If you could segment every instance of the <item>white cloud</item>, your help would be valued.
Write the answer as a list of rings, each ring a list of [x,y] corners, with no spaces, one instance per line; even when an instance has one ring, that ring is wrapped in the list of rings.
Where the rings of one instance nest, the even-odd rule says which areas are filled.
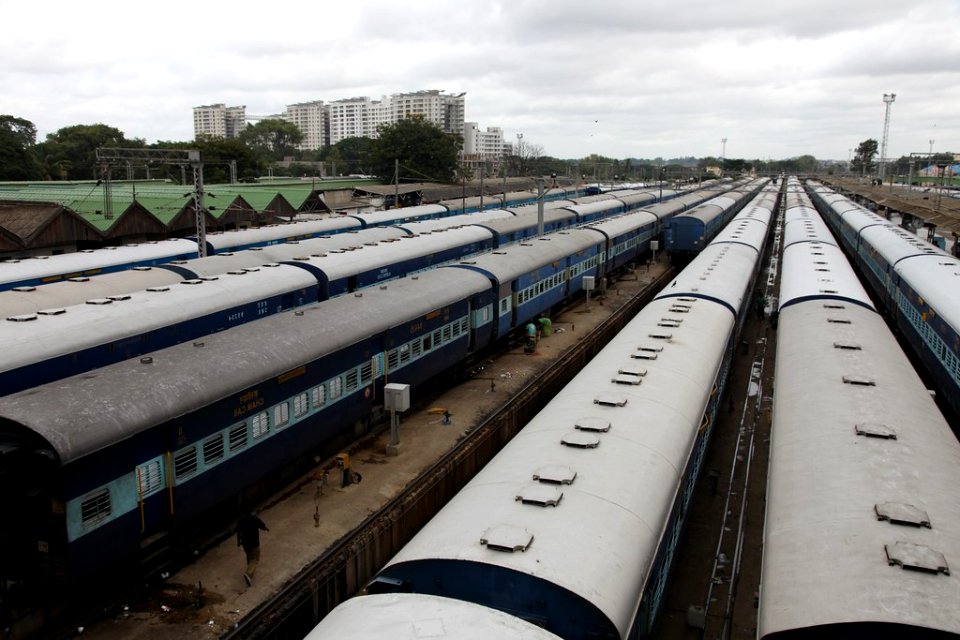
[[[723,3],[712,1],[533,0],[490,1],[412,0],[405,3],[370,0],[335,3],[298,2],[277,6],[171,1],[146,10],[113,0],[89,4],[62,1],[30,3],[0,0],[6,28],[0,43],[0,111],[34,121],[42,136],[67,125],[102,122],[149,141],[192,139],[192,106],[217,102],[246,105],[249,114],[270,115],[293,103],[432,88],[467,93],[467,120],[504,128],[509,139],[519,132],[557,157],[718,155],[726,136],[728,157],[786,157],[804,154],[841,159],[863,139],[882,136],[883,93],[898,93],[891,120],[889,156],[925,150],[933,137],[938,149],[960,151],[960,5],[953,0],[919,0],[908,5],[861,0],[782,3],[754,0]]]

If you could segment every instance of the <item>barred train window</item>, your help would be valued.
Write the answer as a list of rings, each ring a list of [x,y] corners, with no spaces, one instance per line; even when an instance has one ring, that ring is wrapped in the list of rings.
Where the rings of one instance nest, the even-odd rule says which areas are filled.
[[[342,379],[340,377],[336,377],[330,381],[330,398],[334,400],[339,398],[342,395],[343,387]]]
[[[267,434],[269,427],[269,420],[267,412],[262,412],[252,417],[252,434],[254,439],[260,438]]]
[[[314,407],[321,407],[325,405],[326,401],[326,386],[323,384],[317,386],[312,389],[312,400]]]
[[[346,387],[348,391],[352,391],[357,389],[359,385],[358,380],[358,373],[357,369],[352,369],[346,373]]]
[[[247,426],[246,422],[230,427],[229,436],[229,448],[231,452],[246,448],[248,441]]]
[[[197,450],[195,446],[192,446],[174,453],[174,458],[175,474],[177,479],[185,478],[194,474],[197,470]]]
[[[289,421],[289,403],[285,401],[274,407],[274,425],[278,428],[285,426]]]
[[[294,397],[294,415],[298,418],[307,413],[309,406],[307,393],[301,393]]]
[[[111,515],[111,505],[109,489],[105,487],[89,494],[81,503],[81,517],[82,523],[85,528],[95,526],[107,518]]]
[[[161,466],[159,461],[155,460],[146,464],[138,466],[139,484],[140,495],[145,496],[161,488],[162,482]]]
[[[204,464],[208,465],[217,461],[223,458],[224,451],[223,438],[219,433],[203,441],[203,456]]]

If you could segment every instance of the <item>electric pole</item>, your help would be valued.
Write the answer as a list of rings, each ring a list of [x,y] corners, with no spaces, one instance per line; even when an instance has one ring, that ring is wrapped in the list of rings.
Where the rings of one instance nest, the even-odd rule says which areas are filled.
[[[885,112],[882,142],[880,153],[879,177],[881,181],[884,180],[889,128],[890,113],[892,104],[895,100],[896,94],[892,93],[883,95],[883,101],[885,104]]]

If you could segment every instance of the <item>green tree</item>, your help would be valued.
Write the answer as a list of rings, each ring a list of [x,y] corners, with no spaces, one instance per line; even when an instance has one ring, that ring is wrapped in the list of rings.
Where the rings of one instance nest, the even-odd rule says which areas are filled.
[[[418,114],[392,124],[382,125],[378,128],[379,135],[371,145],[370,171],[386,182],[393,182],[395,161],[399,162],[399,179],[416,181],[431,180],[450,183],[454,182],[458,161],[458,154],[462,146],[462,136],[447,133]]]
[[[145,146],[143,139],[127,139],[121,130],[102,124],[76,125],[63,128],[54,133],[48,134],[45,141],[37,145],[39,158],[50,174],[51,178],[59,179],[82,180],[96,179],[100,177],[100,170],[96,157],[96,149],[100,147],[116,147],[139,148]]]
[[[15,180],[19,181],[38,180],[43,179],[43,168],[36,155],[35,149],[36,137],[36,127],[32,122],[10,115],[0,115],[0,180]]]
[[[346,174],[367,174],[371,172],[369,166],[371,161],[373,149],[375,143],[373,139],[364,137],[349,137],[341,140],[326,149],[322,156],[328,167],[328,171],[341,175]]]
[[[205,184],[229,183],[230,177],[229,161],[236,161],[238,181],[251,181],[265,174],[267,170],[267,163],[251,148],[236,138],[226,139],[219,136],[202,135],[192,141],[159,141],[150,147],[158,149],[195,149],[201,151],[201,157],[204,162],[204,180]],[[180,168],[174,165],[163,165],[151,174],[180,183],[182,175]],[[192,180],[192,173],[188,170],[185,175],[188,183]]]
[[[295,124],[281,119],[264,119],[240,132],[238,139],[249,146],[269,160],[282,160],[286,157],[296,155],[298,145],[303,141],[304,135]]]
[[[863,175],[872,174],[877,166],[873,160],[878,152],[878,144],[876,140],[871,138],[860,143],[856,149],[854,157],[851,163],[851,171]]]

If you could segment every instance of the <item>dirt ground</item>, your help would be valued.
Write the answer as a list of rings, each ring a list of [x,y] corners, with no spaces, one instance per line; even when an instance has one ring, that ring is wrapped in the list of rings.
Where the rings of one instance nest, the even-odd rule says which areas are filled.
[[[488,361],[476,377],[452,389],[424,407],[412,410],[401,418],[399,456],[386,456],[387,433],[352,453],[353,469],[362,475],[362,483],[340,488],[338,475],[332,471],[325,486],[320,487],[310,474],[280,493],[284,497],[264,507],[259,514],[270,530],[261,534],[261,561],[251,586],[244,583],[245,557],[234,538],[229,538],[171,576],[163,587],[141,600],[128,602],[83,629],[82,637],[97,639],[170,640],[190,637],[194,640],[218,637],[313,561],[338,539],[386,503],[486,417],[627,300],[650,284],[667,266],[657,262],[648,269],[644,267],[618,281],[603,299],[582,303],[553,318],[554,335],[540,340],[536,354],[528,355],[519,347]],[[443,424],[443,410],[450,412],[450,424]],[[328,467],[331,461],[321,461],[320,467]]]

